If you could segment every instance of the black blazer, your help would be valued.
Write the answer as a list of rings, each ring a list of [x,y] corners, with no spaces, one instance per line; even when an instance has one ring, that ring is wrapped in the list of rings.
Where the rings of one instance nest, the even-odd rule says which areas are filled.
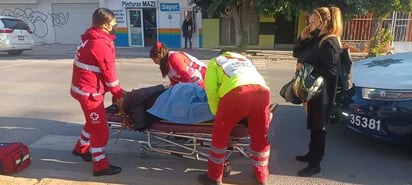
[[[325,79],[325,85],[323,90],[321,94],[317,97],[313,99],[308,102],[307,123],[307,128],[315,130],[322,130],[329,121],[332,107],[335,101],[336,89],[337,85],[338,73],[337,69],[341,50],[339,43],[336,37],[330,37],[326,39],[320,44],[321,39],[326,35],[322,35],[313,39],[313,45],[309,52],[304,57],[302,61],[304,63],[308,63],[313,65],[314,69],[313,73],[320,75]]]

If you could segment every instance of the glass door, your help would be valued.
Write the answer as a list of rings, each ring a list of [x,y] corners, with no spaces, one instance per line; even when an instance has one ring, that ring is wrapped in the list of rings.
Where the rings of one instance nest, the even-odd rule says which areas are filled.
[[[143,47],[144,40],[143,36],[142,21],[142,9],[128,9],[127,12],[128,19],[129,23],[128,22],[129,44],[131,46],[138,46]]]
[[[144,22],[143,26],[144,32],[144,46],[146,47],[150,47],[154,45],[157,40],[157,26],[156,9],[149,8],[145,8],[144,10],[143,8],[143,18]]]

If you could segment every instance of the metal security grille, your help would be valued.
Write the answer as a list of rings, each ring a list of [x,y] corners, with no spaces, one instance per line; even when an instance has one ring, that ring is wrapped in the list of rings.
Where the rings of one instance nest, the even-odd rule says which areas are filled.
[[[412,24],[411,13],[404,14],[400,12],[393,12],[384,22],[382,27],[386,29],[392,30],[391,34],[394,36],[394,42],[412,42],[412,34],[411,30],[412,28]],[[371,24],[372,18],[371,14],[365,16],[360,16],[356,18],[349,21],[344,22],[343,26],[343,30],[342,41],[369,41],[370,39]]]
[[[360,16],[349,21],[344,22],[343,27],[343,32],[341,40],[344,41],[365,41],[370,39],[371,20],[372,20],[370,15],[366,16]]]
[[[220,26],[219,44],[222,45],[234,45],[235,43],[235,30],[234,23],[232,18],[220,18]]]
[[[249,31],[247,35],[247,38],[248,44],[252,45],[256,45],[259,44],[259,15],[250,15],[249,18]]]
[[[235,31],[234,22],[232,17],[228,18],[224,17],[225,18],[220,18],[220,32],[219,41],[220,45],[235,45]],[[257,15],[250,15],[249,18],[249,31],[246,36],[247,42],[251,45],[255,45],[259,44],[259,16]]]
[[[392,34],[394,37],[394,41],[404,42],[408,42],[412,41],[411,35],[410,30],[411,32],[411,24],[412,22],[411,17],[411,13],[403,14],[399,12],[397,12],[392,14],[392,18],[390,22],[392,23],[391,26]]]

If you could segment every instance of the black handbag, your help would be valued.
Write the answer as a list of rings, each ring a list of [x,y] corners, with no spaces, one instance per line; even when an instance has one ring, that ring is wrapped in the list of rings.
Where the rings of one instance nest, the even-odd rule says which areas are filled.
[[[294,104],[300,104],[303,102],[300,99],[295,96],[292,90],[293,85],[295,81],[295,79],[290,80],[290,81],[283,85],[280,91],[280,96],[284,98],[287,101],[285,102],[290,102]]]

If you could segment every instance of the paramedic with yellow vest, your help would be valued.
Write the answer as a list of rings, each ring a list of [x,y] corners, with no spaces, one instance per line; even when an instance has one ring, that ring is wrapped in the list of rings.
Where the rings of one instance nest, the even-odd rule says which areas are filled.
[[[268,164],[270,153],[270,146],[267,137],[269,127],[270,115],[269,109],[270,99],[270,91],[264,80],[251,61],[241,54],[230,52],[224,52],[224,53],[210,60],[206,71],[205,84],[205,88],[211,112],[215,115],[215,119],[212,134],[212,143],[208,160],[208,173],[199,176],[197,180],[203,184],[222,184],[222,180],[225,160],[227,143],[232,129],[241,119],[246,117],[248,121],[249,132],[251,139],[251,152],[255,177],[259,184],[265,184],[269,174]]]

